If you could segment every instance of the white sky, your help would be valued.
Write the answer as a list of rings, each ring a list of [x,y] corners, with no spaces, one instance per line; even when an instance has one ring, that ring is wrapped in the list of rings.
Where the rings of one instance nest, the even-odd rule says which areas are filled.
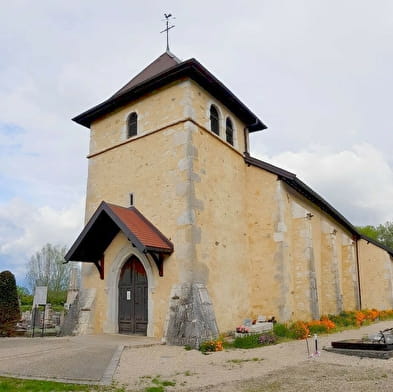
[[[163,12],[172,12],[176,17],[176,27],[171,30],[171,50],[181,59],[196,58],[230,89],[269,126],[268,130],[252,135],[252,155],[294,172],[356,225],[377,224],[393,219],[392,103],[393,99],[393,1],[333,0],[267,0],[235,2],[201,0],[197,2],[167,1],[164,9],[162,1],[133,2],[129,1],[77,0],[1,1],[0,18],[0,270],[10,269],[22,284],[28,258],[46,243],[70,245],[82,229],[88,149],[88,130],[73,123],[71,118],[107,98],[165,50]]]

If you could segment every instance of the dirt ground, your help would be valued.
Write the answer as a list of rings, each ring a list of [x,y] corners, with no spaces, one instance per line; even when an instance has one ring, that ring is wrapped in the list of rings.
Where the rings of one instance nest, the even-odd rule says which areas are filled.
[[[333,353],[321,350],[320,355],[309,358],[305,341],[293,341],[287,343],[247,350],[230,350],[204,355],[195,350],[188,351],[181,347],[160,345],[150,347],[128,348],[124,350],[114,378],[118,383],[126,386],[130,390],[142,390],[149,386],[168,381],[176,385],[164,387],[166,391],[226,391],[230,392],[241,391],[247,392],[282,391],[330,391],[339,390],[343,392],[350,391],[393,391],[393,359],[382,359],[362,358]],[[320,337],[319,346],[330,346],[331,341],[359,337],[393,327],[393,321],[379,323],[356,330],[351,330]]]

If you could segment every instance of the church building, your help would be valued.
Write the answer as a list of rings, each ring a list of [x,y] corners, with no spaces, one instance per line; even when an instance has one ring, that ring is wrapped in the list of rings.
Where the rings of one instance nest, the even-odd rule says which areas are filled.
[[[181,61],[167,50],[110,98],[74,118],[77,123],[90,129],[85,227],[66,255],[66,260],[82,262],[80,333],[113,333],[140,334],[161,338],[169,344],[190,344],[196,346],[204,340],[232,330],[246,318],[256,318],[260,315],[273,316],[279,321],[319,319],[322,315],[363,308],[393,309],[393,251],[359,233],[355,227],[332,206],[292,173],[250,156],[249,133],[265,131],[266,125],[222,83],[195,59]]]

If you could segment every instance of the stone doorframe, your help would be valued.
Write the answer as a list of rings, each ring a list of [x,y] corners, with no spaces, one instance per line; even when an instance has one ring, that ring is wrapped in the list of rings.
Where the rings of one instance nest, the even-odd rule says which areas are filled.
[[[158,269],[151,256],[141,253],[129,243],[120,250],[114,259],[109,270],[108,268],[105,289],[107,296],[107,312],[103,327],[103,333],[119,333],[118,322],[118,310],[119,306],[118,299],[118,287],[121,269],[125,262],[134,254],[139,259],[146,271],[148,284],[148,315],[147,336],[152,337],[154,336],[154,322],[153,301],[152,297],[156,284],[156,276],[158,276]]]

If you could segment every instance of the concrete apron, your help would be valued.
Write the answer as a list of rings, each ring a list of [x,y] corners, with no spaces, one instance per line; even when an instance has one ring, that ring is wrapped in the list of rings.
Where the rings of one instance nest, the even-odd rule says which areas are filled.
[[[68,383],[109,385],[112,381],[113,375],[119,362],[124,347],[143,347],[161,344],[159,340],[143,336],[110,334],[102,335],[76,336],[72,337],[0,338],[0,376],[33,379],[48,380]]]

